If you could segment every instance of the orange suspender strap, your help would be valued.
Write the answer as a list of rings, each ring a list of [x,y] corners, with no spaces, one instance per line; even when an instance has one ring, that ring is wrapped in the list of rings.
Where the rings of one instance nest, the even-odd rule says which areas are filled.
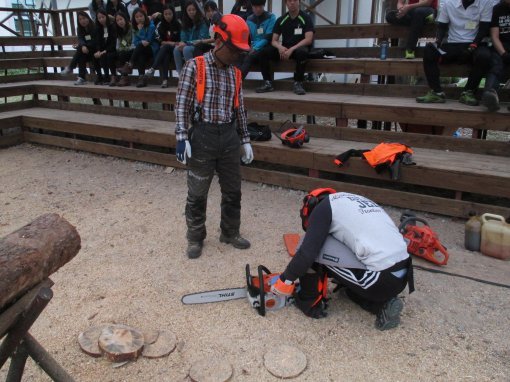
[[[205,70],[205,60],[203,56],[199,56],[195,58],[197,68],[196,75],[196,98],[199,105],[201,107],[204,98],[206,77]]]
[[[234,109],[237,110],[239,109],[239,95],[242,83],[242,75],[241,70],[236,67],[234,67],[235,71],[235,82],[236,80],[235,87],[234,105]]]

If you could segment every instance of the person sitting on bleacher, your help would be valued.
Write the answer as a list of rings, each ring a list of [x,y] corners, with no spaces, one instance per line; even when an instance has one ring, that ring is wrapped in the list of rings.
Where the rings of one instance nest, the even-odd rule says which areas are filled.
[[[115,73],[117,60],[123,65],[129,63],[134,49],[133,44],[133,29],[130,21],[127,17],[127,15],[122,12],[118,12],[115,17],[117,34],[116,57],[112,57],[111,69],[113,69],[113,73]],[[121,87],[130,85],[128,75],[127,73],[122,73],[122,78],[117,83],[118,77],[113,77],[110,86],[117,86]]]
[[[105,9],[99,9],[97,12],[96,27],[94,39],[96,44],[94,56],[94,67],[96,75],[95,85],[109,84],[110,82],[109,70],[112,59],[116,54],[116,42],[117,38],[116,33],[115,23],[111,21]],[[113,68],[111,75],[113,80],[115,73],[115,68]]]
[[[128,13],[128,19],[132,19],[132,15],[135,9],[142,7],[142,1],[140,0],[128,0],[127,2],[126,0],[125,6]]]
[[[88,14],[82,10],[77,13],[77,24],[78,44],[72,45],[76,50],[69,66],[64,69],[61,73],[63,75],[70,74],[78,65],[79,71],[79,76],[74,85],[82,85],[86,83],[86,78],[87,70],[86,68],[87,62],[92,61],[95,50],[94,31],[95,27],[94,23]]]
[[[162,14],[165,1],[163,0],[143,0],[142,3],[142,8],[147,14],[150,20],[153,20],[157,18]]]
[[[241,17],[246,21],[251,15],[253,13],[252,8],[253,3],[249,0],[236,0],[234,5],[231,11],[231,14],[235,14]]]
[[[193,54],[194,57],[201,56],[207,52],[212,50],[214,47],[215,38],[214,25],[212,22],[212,18],[215,13],[219,12],[218,6],[216,2],[212,0],[208,0],[204,5],[205,20],[208,25],[209,34],[209,38],[203,39],[195,45],[195,48]]]
[[[120,11],[125,13],[128,14],[128,12],[125,5],[123,4],[121,0],[108,0],[106,6],[106,11],[110,18],[110,20],[114,22],[116,13]]]
[[[207,24],[202,12],[198,8],[196,2],[192,0],[188,0],[186,3],[185,12],[182,19],[182,26],[180,39],[181,41],[174,50],[174,60],[177,72],[180,73],[181,70],[185,61],[192,59],[197,46],[203,43],[203,41],[209,39],[209,32]]]
[[[270,12],[269,12],[264,9],[267,0],[251,0],[253,13],[252,15],[248,17],[247,22],[250,31],[251,45],[251,49],[249,53],[245,58],[240,68],[244,79],[249,71],[250,67],[253,62],[259,62],[259,58],[264,48],[268,46],[271,40],[274,26],[276,20],[276,16]]]
[[[488,71],[490,62],[490,50],[485,46],[480,46],[482,39],[488,35],[492,12],[490,0],[445,0],[440,9],[438,19],[437,35],[435,44],[430,43],[425,46],[423,65],[428,84],[432,90],[425,95],[415,99],[419,103],[445,103],[445,96],[440,83],[439,63],[444,64],[456,63],[461,64],[473,64],[464,90],[461,95],[459,102],[472,106],[479,105],[475,94],[481,80]],[[446,44],[441,42],[447,33],[448,37]]]
[[[161,88],[168,88],[169,66],[173,56],[173,51],[180,40],[180,34],[181,26],[175,15],[174,7],[171,5],[165,5],[163,12],[163,16],[156,28],[156,38],[160,44],[160,49],[152,65],[148,70],[146,74],[148,76],[154,76],[155,69],[159,68],[162,79]]]
[[[260,93],[273,91],[270,68],[271,62],[280,60],[285,61],[291,59],[296,61],[296,69],[294,75],[294,81],[293,90],[295,94],[300,95],[306,94],[303,84],[305,73],[305,68],[310,48],[313,42],[314,27],[310,17],[300,9],[300,5],[299,0],[286,0],[286,4],[288,12],[276,20],[273,31],[271,45],[267,46],[259,56],[259,60],[264,81],[264,85],[256,89],[256,93]],[[282,42],[278,41],[282,35]]]
[[[142,8],[138,8],[134,13],[131,21],[133,30],[133,40],[134,50],[129,62],[125,64],[123,68],[119,71],[124,75],[132,73],[133,67],[137,67],[139,74],[139,78],[136,87],[145,87],[147,84],[147,78],[145,75],[145,70],[151,61],[156,55],[159,49],[159,45],[155,38],[155,27],[153,22]]]
[[[493,44],[491,54],[491,65],[488,73],[486,77],[485,88],[482,98],[482,103],[490,111],[497,111],[500,107],[497,91],[503,76],[505,65],[508,69],[510,65],[510,0],[501,0],[501,2],[495,5],[493,9],[490,33]],[[510,105],[507,109],[510,110]]]
[[[98,9],[102,8],[104,9],[105,8],[105,4],[103,0],[92,0],[88,7],[89,12],[91,20],[96,20],[97,14]]]
[[[415,50],[418,40],[421,36],[424,25],[434,23],[435,13],[437,9],[438,0],[408,0],[407,3],[403,0],[398,0],[397,5],[397,9],[389,11],[386,15],[386,21],[391,24],[396,25],[409,26],[409,35],[406,44],[405,59],[415,59]]]

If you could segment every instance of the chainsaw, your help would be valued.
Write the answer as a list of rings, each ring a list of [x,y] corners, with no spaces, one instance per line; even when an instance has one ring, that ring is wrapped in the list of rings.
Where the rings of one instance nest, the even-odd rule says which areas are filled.
[[[407,244],[408,253],[425,259],[437,265],[446,265],[449,257],[446,247],[441,244],[437,235],[428,225],[426,221],[413,215],[408,215],[404,214],[401,218],[401,222],[399,226],[399,230]],[[417,226],[415,222],[419,222],[423,224],[422,226]]]
[[[247,298],[251,306],[256,309],[261,316],[265,316],[266,311],[273,311],[278,310],[286,306],[293,304],[294,300],[293,296],[283,296],[275,294],[271,291],[270,280],[280,275],[280,273],[272,273],[263,265],[258,265],[258,271],[256,276],[251,275],[249,263],[246,266],[246,287],[215,290],[184,295],[181,300],[183,304],[197,304],[219,302]]]

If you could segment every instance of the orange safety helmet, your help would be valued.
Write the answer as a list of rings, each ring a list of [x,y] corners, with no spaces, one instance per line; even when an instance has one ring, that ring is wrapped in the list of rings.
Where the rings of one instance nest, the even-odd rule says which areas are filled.
[[[213,31],[221,36],[222,40],[238,49],[245,51],[250,51],[249,38],[250,34],[248,26],[244,19],[239,16],[232,14],[222,15],[217,12],[213,14],[212,21],[214,25]]]
[[[303,201],[303,205],[300,211],[300,216],[302,220],[302,227],[305,232],[308,226],[308,219],[311,214],[313,210],[319,203],[321,201],[326,197],[331,194],[335,194],[337,191],[331,188],[318,188],[311,191],[304,197]]]

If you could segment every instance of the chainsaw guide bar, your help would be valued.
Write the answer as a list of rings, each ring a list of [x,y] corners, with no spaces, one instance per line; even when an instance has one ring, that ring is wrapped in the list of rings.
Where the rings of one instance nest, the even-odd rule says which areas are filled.
[[[247,297],[247,292],[246,288],[228,288],[226,289],[202,292],[184,295],[181,300],[183,304],[196,304],[211,303],[239,299]]]

